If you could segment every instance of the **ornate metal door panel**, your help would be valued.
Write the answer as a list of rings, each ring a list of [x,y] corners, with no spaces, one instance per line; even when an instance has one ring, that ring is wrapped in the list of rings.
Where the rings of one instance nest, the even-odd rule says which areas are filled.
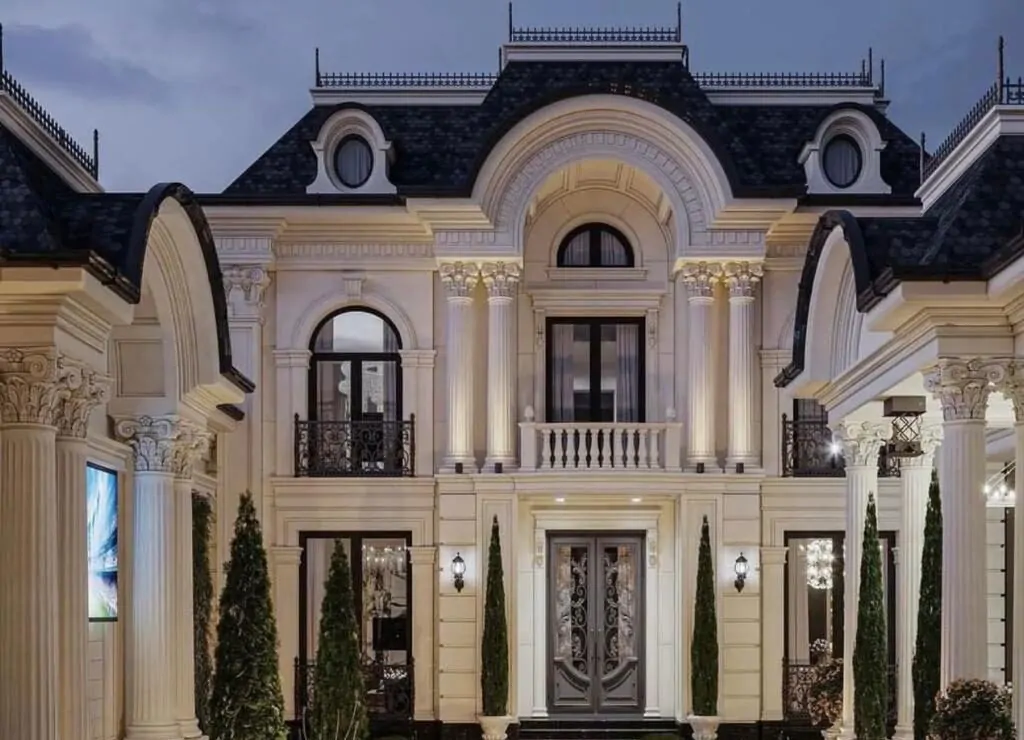
[[[548,680],[549,710],[555,712],[601,713],[606,712],[641,712],[643,708],[643,636],[642,539],[639,535],[553,535],[549,543],[549,626],[550,664]]]

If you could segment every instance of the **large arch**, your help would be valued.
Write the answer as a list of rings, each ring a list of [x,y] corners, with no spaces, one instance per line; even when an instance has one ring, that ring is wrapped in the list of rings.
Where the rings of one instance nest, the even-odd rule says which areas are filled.
[[[714,216],[732,199],[732,190],[725,170],[706,141],[685,122],[660,107],[646,101],[613,95],[587,95],[563,100],[536,111],[515,125],[493,148],[478,173],[472,193],[499,232],[509,235],[514,246],[521,250],[525,217],[532,195],[548,177],[573,161],[598,158],[616,160],[640,169],[656,181],[669,197],[676,220],[676,247],[702,242]]]
[[[308,349],[314,333],[326,317],[348,308],[366,308],[374,310],[388,319],[398,331],[402,350],[410,350],[419,348],[413,324],[407,314],[396,304],[377,293],[364,293],[359,296],[339,296],[332,291],[311,302],[293,322],[278,329],[278,346],[296,349]]]
[[[844,274],[852,272],[853,293],[856,297],[855,310],[862,313],[870,309],[882,296],[874,287],[871,268],[860,227],[855,217],[847,211],[834,210],[822,215],[811,237],[798,289],[793,331],[792,362],[774,379],[777,387],[787,387],[799,378],[798,394],[810,393],[832,380],[834,367],[847,361],[848,347],[842,347],[843,357],[835,356],[833,338],[837,320],[844,316],[843,322],[848,325],[852,322],[839,303],[851,301],[851,290],[842,290]]]

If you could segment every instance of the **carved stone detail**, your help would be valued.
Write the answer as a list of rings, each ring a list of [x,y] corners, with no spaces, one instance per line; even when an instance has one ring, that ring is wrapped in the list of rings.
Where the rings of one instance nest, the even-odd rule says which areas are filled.
[[[473,291],[478,283],[480,275],[478,266],[474,264],[461,262],[441,264],[439,270],[443,286],[449,299],[471,299]]]
[[[922,426],[919,442],[923,453],[921,456],[901,458],[901,466],[906,468],[918,466],[931,467],[934,462],[934,453],[942,441],[943,435],[943,430],[941,424],[930,424]]]
[[[891,426],[885,423],[866,421],[843,421],[838,424],[834,430],[834,435],[840,445],[847,467],[859,466],[863,467],[876,466],[881,445],[888,441],[891,435]]]
[[[655,527],[646,531],[647,542],[648,568],[656,568],[658,565],[658,531]]]
[[[223,268],[223,282],[227,299],[231,301],[233,294],[241,296],[245,303],[259,308],[263,306],[264,294],[271,281],[270,273],[261,265],[234,265]]]
[[[1008,376],[1011,363],[993,359],[944,359],[924,374],[925,388],[941,401],[944,421],[985,420],[988,398],[991,392],[1004,384]]]
[[[1015,414],[1016,423],[1024,423],[1024,361],[1015,361],[1010,366],[1008,375],[1000,385],[995,389],[1002,393],[1006,399],[1012,403]]]
[[[173,416],[161,417],[140,416],[118,420],[115,426],[115,436],[131,447],[134,453],[134,469],[138,472],[159,472],[170,473],[179,478],[187,478],[191,476],[193,466],[207,453],[212,439],[212,434],[190,422]]]
[[[724,269],[725,282],[729,290],[731,300],[746,299],[753,300],[757,284],[763,276],[763,268],[760,263],[740,262],[730,262],[725,264]]]
[[[483,282],[487,290],[489,299],[506,299],[510,300],[515,297],[521,274],[519,266],[515,263],[497,262],[481,264],[481,273]]]
[[[28,423],[56,426],[57,412],[70,394],[67,376],[81,370],[82,365],[65,357],[52,348],[39,348],[25,349],[7,348],[0,351],[0,417],[5,424]]]
[[[112,384],[112,378],[100,374],[88,367],[76,365],[67,366],[65,380],[69,392],[57,409],[56,424],[59,436],[84,439],[88,432],[88,423],[93,410],[98,406],[108,402]]]
[[[546,534],[544,530],[540,529],[535,529],[534,554],[534,568],[543,568],[545,563],[546,539]]]
[[[687,264],[682,267],[683,281],[687,288],[690,300],[708,301],[713,299],[715,286],[722,277],[721,266],[716,263],[699,262]]]
[[[656,349],[658,344],[658,323],[659,313],[658,309],[648,309],[646,313],[646,319],[645,323],[647,332],[648,346],[651,349]]]

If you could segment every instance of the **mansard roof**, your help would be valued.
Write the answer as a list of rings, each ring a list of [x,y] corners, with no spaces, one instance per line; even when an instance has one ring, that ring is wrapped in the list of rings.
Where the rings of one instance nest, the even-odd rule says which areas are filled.
[[[182,184],[159,184],[146,193],[84,193],[74,190],[8,128],[0,124],[0,251],[0,264],[79,265],[128,302],[137,304],[141,297],[143,265],[151,226],[163,201],[171,197],[181,205],[194,228],[206,262],[216,321],[220,372],[242,390],[250,393],[255,386],[233,366],[223,280],[212,235],[202,210],[192,192]]]
[[[897,196],[912,196],[919,183],[920,147],[874,107],[859,105],[738,105],[713,103],[682,61],[609,62],[605,61],[509,61],[480,105],[358,105],[351,103],[315,106],[223,191],[228,196],[294,196],[303,194],[316,175],[316,159],[310,145],[327,119],[340,108],[356,107],[366,111],[377,121],[396,150],[389,176],[400,196],[469,197],[477,173],[487,155],[503,135],[532,112],[562,99],[589,94],[614,94],[639,98],[660,106],[692,126],[715,151],[737,197],[798,197],[806,191],[806,175],[798,159],[803,145],[812,140],[820,123],[838,108],[857,108],[873,119],[887,145],[882,154],[882,174]]]

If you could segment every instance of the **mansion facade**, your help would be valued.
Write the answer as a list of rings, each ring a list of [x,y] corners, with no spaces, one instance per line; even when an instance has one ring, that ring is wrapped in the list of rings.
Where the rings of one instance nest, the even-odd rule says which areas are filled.
[[[850,74],[734,75],[694,72],[679,27],[636,31],[510,28],[497,75],[347,75],[317,72],[310,109],[221,194],[194,194],[182,185],[161,185],[142,195],[102,192],[94,157],[68,138],[5,69],[0,90],[0,383],[5,401],[0,411],[0,736],[49,740],[177,740],[200,737],[192,693],[191,492],[216,501],[215,574],[227,558],[240,493],[253,492],[269,555],[287,715],[298,724],[306,711],[330,548],[341,539],[353,565],[371,712],[425,736],[470,737],[480,709],[481,634],[490,523],[500,528],[510,635],[510,708],[523,738],[612,727],[628,734],[673,731],[690,714],[689,653],[701,520],[709,520],[716,574],[722,737],[811,737],[807,690],[817,660],[852,655],[866,501],[877,499],[889,639],[890,723],[897,737],[912,737],[911,678],[924,517],[933,468],[937,467],[945,511],[943,675],[1009,682],[1024,665],[1024,601],[1013,597],[1024,570],[1024,528],[1014,528],[1014,471],[1024,453],[1024,230],[1024,86],[1001,73],[965,122],[930,155],[888,117],[883,75],[872,58]],[[91,465],[116,475],[120,551],[119,618],[86,622],[86,468]],[[846,736],[852,736],[852,669],[844,682]]]

